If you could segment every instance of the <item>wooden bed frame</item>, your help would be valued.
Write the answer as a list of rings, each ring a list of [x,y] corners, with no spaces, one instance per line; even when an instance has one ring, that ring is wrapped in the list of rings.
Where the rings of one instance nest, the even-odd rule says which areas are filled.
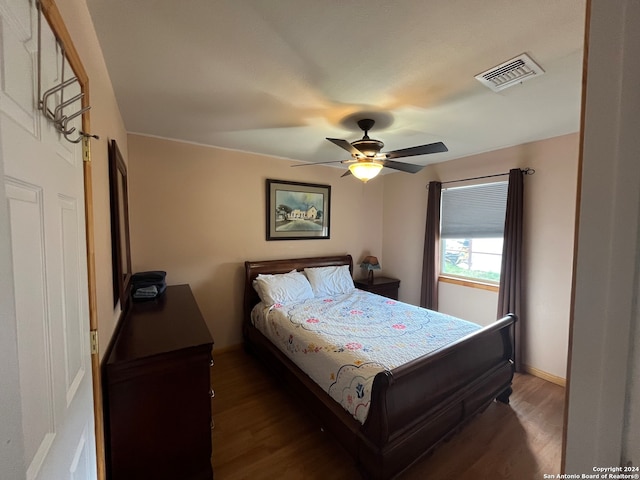
[[[512,359],[512,331],[516,316],[510,315],[458,341],[390,371],[377,374],[373,382],[370,409],[365,423],[361,424],[314,382],[260,332],[251,324],[250,311],[260,300],[251,283],[258,274],[276,274],[312,267],[347,265],[353,273],[353,263],[350,255],[309,258],[245,262],[245,280],[243,334],[246,350],[257,357],[285,383],[320,422],[321,426],[332,434],[355,459],[360,470],[365,478],[380,479],[392,478],[431,451],[440,443],[454,433],[473,416],[487,407],[495,399],[508,404],[514,370]]]

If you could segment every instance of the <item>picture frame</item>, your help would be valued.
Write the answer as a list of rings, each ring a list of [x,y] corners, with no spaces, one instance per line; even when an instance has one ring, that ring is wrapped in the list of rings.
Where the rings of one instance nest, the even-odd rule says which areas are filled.
[[[330,208],[331,186],[271,179],[266,179],[266,241],[280,240],[330,239]]]
[[[122,312],[126,311],[129,297],[132,272],[130,245],[129,215],[128,202],[128,180],[127,167],[117,144],[116,140],[112,139],[108,144],[109,178],[111,226],[113,283],[114,307],[119,300]]]

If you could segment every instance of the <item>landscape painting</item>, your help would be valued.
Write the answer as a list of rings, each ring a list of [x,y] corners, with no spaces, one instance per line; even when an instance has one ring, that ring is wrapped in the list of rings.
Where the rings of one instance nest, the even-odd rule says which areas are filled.
[[[330,186],[295,182],[291,182],[267,179],[267,240],[327,239],[329,238],[329,230]]]

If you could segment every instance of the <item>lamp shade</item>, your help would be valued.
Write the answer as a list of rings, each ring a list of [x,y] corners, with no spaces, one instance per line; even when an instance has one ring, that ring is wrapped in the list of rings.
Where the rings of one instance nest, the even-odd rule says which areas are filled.
[[[378,174],[382,168],[382,164],[372,161],[358,161],[349,165],[349,169],[354,176],[359,179],[366,183],[369,179],[373,178],[378,175]]]
[[[380,264],[376,256],[366,256],[360,265],[361,268],[368,270],[380,270],[381,268]]]

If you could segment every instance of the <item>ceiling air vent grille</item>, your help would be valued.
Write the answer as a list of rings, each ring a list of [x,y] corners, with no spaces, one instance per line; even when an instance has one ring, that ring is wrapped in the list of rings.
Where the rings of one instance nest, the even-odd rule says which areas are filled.
[[[544,74],[544,70],[537,64],[526,54],[522,54],[501,64],[475,76],[476,79],[492,90],[497,92],[535,77]]]

